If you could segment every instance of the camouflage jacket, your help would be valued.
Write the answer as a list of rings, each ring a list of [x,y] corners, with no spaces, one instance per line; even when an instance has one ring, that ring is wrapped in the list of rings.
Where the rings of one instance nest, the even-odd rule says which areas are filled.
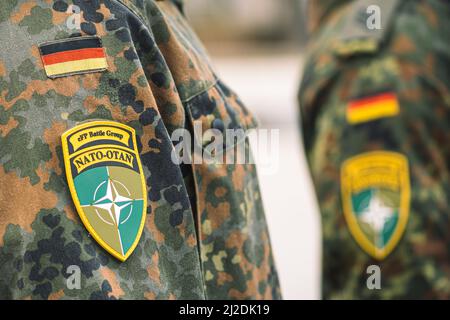
[[[178,165],[171,161],[172,142],[171,135],[176,129],[185,128],[191,130],[194,122],[200,123],[203,129],[214,128],[221,130],[253,127],[256,123],[235,94],[217,78],[202,47],[185,21],[180,1],[127,0],[34,0],[1,0],[0,6],[0,299],[235,299],[280,298],[280,293],[254,165],[238,164],[203,163],[191,165]],[[109,119],[135,128],[148,194],[147,216],[142,236],[134,252],[125,262],[119,262],[100,247],[91,237],[81,222],[73,204],[66,180],[61,147],[61,134],[78,123],[90,119]],[[107,67],[105,71],[49,77],[44,69],[41,45],[56,40],[66,45],[70,39],[77,43],[83,39],[99,39],[106,55]],[[67,285],[77,268],[81,272],[80,286],[74,288]]]
[[[417,1],[373,1],[359,0],[343,5],[332,12],[322,22],[321,28],[312,35],[299,96],[303,140],[322,215],[323,235],[323,297],[327,299],[342,298],[380,299],[399,298],[450,298],[450,143],[450,9],[450,2],[439,0]],[[374,12],[381,17],[380,29],[373,17]]]

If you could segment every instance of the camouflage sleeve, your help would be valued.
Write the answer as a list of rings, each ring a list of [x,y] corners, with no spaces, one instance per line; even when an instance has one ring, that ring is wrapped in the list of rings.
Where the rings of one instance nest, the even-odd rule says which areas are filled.
[[[344,7],[348,2],[355,1],[353,0],[308,0],[306,5],[307,11],[306,9],[307,16],[306,16],[308,32],[310,33],[314,33],[328,20],[337,12],[340,7]]]
[[[350,6],[326,24],[312,44],[300,92],[303,139],[321,211],[323,227],[323,298],[391,299],[396,298],[450,298],[449,203],[450,188],[449,181],[450,151],[449,147],[450,91],[450,78],[447,70],[450,64],[449,27],[450,7],[444,1],[425,1],[398,1],[394,18],[381,34],[353,38],[341,34],[351,22],[358,29],[353,19],[355,6]],[[381,288],[374,290],[367,283],[367,268],[371,265],[380,266]]]
[[[280,293],[254,165],[197,164],[193,166],[181,166],[171,161],[172,133],[178,129],[192,129],[196,121],[205,128],[250,128],[256,123],[235,95],[216,77],[204,51],[179,10],[180,1],[87,1],[71,0],[43,1],[8,0],[0,2],[0,158],[0,299],[137,299],[280,298]],[[79,123],[92,119],[113,120],[136,130],[137,143],[148,194],[145,225],[136,249],[125,262],[120,262],[102,249],[84,227],[71,199],[64,166],[60,135]],[[76,54],[65,52],[75,50]]]

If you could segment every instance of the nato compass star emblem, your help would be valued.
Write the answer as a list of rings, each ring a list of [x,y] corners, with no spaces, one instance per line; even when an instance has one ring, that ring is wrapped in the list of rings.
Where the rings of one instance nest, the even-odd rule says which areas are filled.
[[[133,199],[129,198],[130,193],[124,184],[116,180],[114,181],[108,176],[108,180],[102,182],[96,189],[94,195],[94,199],[96,199],[98,194],[99,189],[106,185],[104,196],[95,201],[91,206],[96,208],[96,212],[99,218],[103,220],[106,224],[118,226],[121,224],[126,223],[130,217],[132,213],[133,203]],[[104,210],[108,213],[110,220],[105,220],[99,212],[98,209]],[[126,217],[122,222],[121,219],[122,210],[127,208],[129,209],[126,214]],[[118,187],[122,188],[125,192],[125,196],[120,194]]]
[[[373,230],[376,237],[373,241],[381,248],[384,244],[384,240],[381,235],[386,226],[393,217],[395,217],[395,210],[390,207],[386,205],[376,196],[375,196],[370,199],[369,206],[365,209],[363,209],[360,215],[361,222],[365,223]]]
[[[146,215],[147,199],[146,186],[136,142],[134,129],[120,123],[109,121],[91,121],[75,127],[64,133],[62,137],[66,173],[70,191],[79,215],[87,230],[102,247],[119,260],[124,261],[128,258],[136,247],[142,233]]]

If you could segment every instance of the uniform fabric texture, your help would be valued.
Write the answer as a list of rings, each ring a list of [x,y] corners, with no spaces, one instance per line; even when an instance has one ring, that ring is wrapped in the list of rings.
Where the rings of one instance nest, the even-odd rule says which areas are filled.
[[[232,91],[216,77],[204,49],[188,25],[183,14],[181,1],[123,0],[78,0],[38,1],[8,0],[0,2],[0,170],[0,298],[11,299],[264,299],[281,298],[255,168],[252,164],[214,164],[177,165],[170,160],[174,146],[170,138],[175,129],[191,129],[196,121],[206,128],[251,128],[256,122]],[[136,130],[139,151],[147,184],[148,200],[146,224],[139,244],[128,260],[122,263],[110,256],[91,238],[81,222],[73,205],[65,177],[61,147],[61,134],[78,123],[90,119],[105,119],[127,124]],[[87,36],[99,37],[106,56],[107,70],[88,70],[83,74],[71,74],[53,79],[47,78],[39,48],[41,44]],[[80,289],[71,289],[67,282],[73,281],[73,267],[81,272]]]

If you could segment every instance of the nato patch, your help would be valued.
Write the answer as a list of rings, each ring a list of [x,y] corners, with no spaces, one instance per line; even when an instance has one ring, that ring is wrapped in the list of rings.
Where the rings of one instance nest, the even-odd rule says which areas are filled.
[[[136,247],[142,234],[146,216],[147,196],[145,180],[137,147],[134,128],[112,121],[100,121],[96,120],[80,124],[62,134],[62,144],[66,174],[71,195],[79,216],[90,234],[104,249],[119,260],[124,261],[128,258]]]
[[[55,78],[86,73],[103,71],[107,69],[107,64],[106,55],[100,39],[95,36],[85,36],[81,37],[71,38],[41,44],[39,48],[45,71],[49,78]]]
[[[410,191],[409,169],[406,157],[398,153],[380,151],[365,153],[354,157],[344,162],[341,169],[341,189],[344,214],[351,234],[362,249],[372,257],[381,260],[388,256],[396,246],[404,233],[407,224],[409,213]]]

